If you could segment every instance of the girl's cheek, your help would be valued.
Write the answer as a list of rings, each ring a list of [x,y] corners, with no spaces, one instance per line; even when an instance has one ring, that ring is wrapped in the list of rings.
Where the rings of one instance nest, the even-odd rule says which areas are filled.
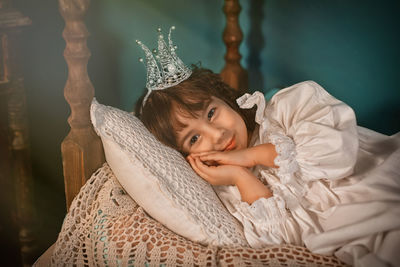
[[[208,140],[203,140],[202,147],[201,151],[198,152],[207,152],[215,150],[214,147],[214,145],[211,140],[207,139]]]
[[[206,148],[207,150],[207,142],[204,141],[202,137],[199,141],[197,141],[195,145],[190,149],[190,153],[197,153],[207,151]]]

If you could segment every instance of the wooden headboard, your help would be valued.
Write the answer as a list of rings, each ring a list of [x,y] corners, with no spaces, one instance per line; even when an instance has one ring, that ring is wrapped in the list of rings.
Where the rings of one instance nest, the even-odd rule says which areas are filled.
[[[91,102],[95,94],[95,90],[89,78],[87,70],[87,64],[90,56],[90,52],[87,46],[88,31],[85,24],[84,19],[89,7],[90,0],[59,0],[59,9],[65,21],[63,36],[66,42],[64,56],[68,66],[68,78],[64,90],[64,96],[70,106],[71,114],[68,120],[70,130],[67,136],[63,141],[61,146],[67,209],[82,186],[90,177],[94,171],[102,165],[105,160],[101,141],[94,131],[91,123],[89,110]],[[226,25],[223,35],[223,40],[226,46],[225,65],[220,74],[223,80],[232,87],[243,92],[247,91],[247,73],[240,64],[241,56],[239,52],[239,46],[242,40],[242,32],[240,28],[238,19],[241,8],[237,0],[225,0],[223,11],[226,17]]]

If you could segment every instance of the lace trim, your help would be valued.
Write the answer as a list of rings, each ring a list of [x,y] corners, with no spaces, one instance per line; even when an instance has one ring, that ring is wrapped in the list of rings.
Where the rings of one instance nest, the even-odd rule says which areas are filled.
[[[294,143],[292,139],[282,134],[269,134],[268,138],[271,143],[275,145],[275,149],[278,155],[274,160],[274,164],[280,168],[276,172],[280,179],[283,184],[287,184],[294,178],[294,174],[299,170],[299,166],[296,160],[296,148]]]
[[[300,173],[301,171],[298,163],[296,159],[296,148],[295,144],[291,138],[285,135],[277,133],[272,134],[268,134],[267,138],[271,143],[275,145],[275,149],[278,154],[274,161],[275,165],[280,167],[273,170],[280,180],[282,184],[274,184],[273,187],[274,191],[279,192],[284,198],[288,207],[292,210],[299,205],[299,202],[306,193],[308,189],[308,184],[303,181],[300,177]]]
[[[269,198],[261,198],[255,201],[250,205],[246,202],[241,202],[236,205],[237,211],[245,218],[246,218],[256,225],[263,225],[263,227],[270,227],[284,221],[289,217],[289,213],[286,209],[286,205],[284,200],[279,196],[274,196]]]
[[[274,196],[267,199],[265,198],[261,198],[249,205],[245,202],[240,203],[237,207],[237,212],[243,217],[242,221],[246,237],[251,247],[258,248],[266,245],[267,244],[281,244],[285,243],[298,244],[302,244],[299,227],[297,223],[293,218],[286,206],[285,200],[278,194],[274,194]]]

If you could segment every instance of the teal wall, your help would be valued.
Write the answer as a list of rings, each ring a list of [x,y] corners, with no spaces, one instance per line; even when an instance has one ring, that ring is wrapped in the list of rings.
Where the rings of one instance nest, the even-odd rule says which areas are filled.
[[[264,37],[266,41],[261,57],[264,61],[261,72],[264,78],[263,89],[289,85],[304,80],[314,80],[321,84],[332,94],[354,108],[360,125],[388,134],[392,134],[400,130],[400,78],[399,21],[400,1],[318,1],[310,0],[296,1],[280,0],[278,1],[265,1],[263,7],[265,19],[262,24]]]
[[[400,82],[398,38],[399,21],[397,14],[399,7],[398,1],[365,1],[361,4],[357,1],[279,0],[267,1],[240,1],[243,8],[240,19],[245,38],[241,48],[243,58],[242,63],[250,72],[250,89],[266,91],[276,87],[280,88],[305,80],[314,80],[322,85],[333,95],[349,104],[355,109],[359,124],[387,134],[392,134],[400,130],[400,88],[396,85]],[[96,89],[101,91],[111,89],[115,103],[126,109],[130,109],[141,92],[145,82],[145,71],[143,65],[136,60],[144,54],[133,40],[140,39],[151,48],[156,46],[156,27],[161,26],[166,32],[171,24],[177,27],[173,38],[179,47],[178,54],[186,63],[195,63],[201,61],[202,65],[218,72],[222,69],[225,49],[220,36],[225,24],[221,11],[222,2],[216,5],[216,1],[165,1],[161,0],[145,1],[118,1],[100,0],[94,3],[88,18],[88,27],[92,33],[89,43],[94,56],[89,65],[89,70]]]
[[[352,106],[356,112],[359,124],[387,134],[392,134],[400,130],[400,108],[399,33],[399,1],[291,0],[241,0],[242,8],[240,19],[245,38],[240,49],[243,56],[242,63],[250,72],[250,89],[267,92],[273,88],[281,88],[300,81],[312,79],[324,86],[330,93]],[[223,0],[92,0],[86,21],[90,36],[87,43],[92,53],[88,66],[89,74],[96,90],[96,96],[100,102],[127,110],[131,110],[145,83],[145,71],[143,65],[136,60],[144,54],[133,40],[140,39],[151,48],[155,46],[157,26],[162,26],[166,31],[171,24],[177,27],[173,38],[178,46],[178,54],[187,64],[201,61],[202,65],[218,72],[222,69],[225,50],[221,35],[226,22],[222,13]],[[35,205],[38,211],[39,246],[43,249],[56,239],[65,211],[60,143],[70,130],[66,120],[70,111],[63,97],[63,90],[67,76],[67,70],[63,55],[65,43],[61,35],[64,25],[55,0],[30,1],[26,0],[13,0],[13,4],[34,22],[25,32],[23,45],[25,81],[28,98],[33,170],[35,181],[36,198]]]
[[[221,37],[225,21],[222,12],[222,1],[167,1],[163,0],[143,1],[122,0],[118,1],[100,0],[93,4],[88,17],[87,25],[92,34],[89,44],[94,58],[89,63],[89,71],[96,89],[100,91],[111,91],[114,96],[107,95],[102,101],[107,102],[110,97],[114,97],[115,103],[127,110],[132,109],[133,104],[143,91],[146,79],[145,67],[138,61],[139,57],[144,57],[144,53],[135,42],[137,38],[147,45],[150,49],[157,48],[157,28],[161,27],[167,36],[170,26],[174,25],[176,29],[173,34],[173,39],[178,48],[177,54],[188,64],[200,62],[205,66],[219,72],[223,65],[223,58],[225,47]]]

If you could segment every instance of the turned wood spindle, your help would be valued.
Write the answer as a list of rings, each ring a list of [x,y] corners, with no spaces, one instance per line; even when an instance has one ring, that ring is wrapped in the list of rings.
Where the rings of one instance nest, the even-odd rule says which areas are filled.
[[[71,128],[69,133],[62,143],[61,148],[62,152],[64,176],[67,204],[68,209],[73,199],[79,191],[82,186],[90,177],[93,172],[103,164],[104,160],[104,154],[101,141],[94,131],[90,119],[89,108],[94,95],[94,89],[87,72],[87,64],[90,56],[90,52],[87,46],[87,39],[89,34],[85,25],[84,20],[90,1],[88,0],[59,0],[59,10],[65,22],[65,27],[63,33],[63,37],[66,42],[66,47],[64,51],[64,57],[68,66],[68,78],[64,90],[64,95],[71,108],[71,114],[68,121]]]
[[[11,2],[2,0],[0,3],[0,27],[2,62],[1,75],[1,85],[6,87],[9,137],[12,161],[11,171],[12,175],[11,178],[15,187],[15,191],[11,188],[5,189],[15,193],[16,215],[21,255],[21,262],[23,266],[31,266],[36,248],[36,241],[34,235],[34,228],[36,220],[33,204],[33,180],[31,167],[29,133],[28,127],[26,95],[24,85],[23,73],[21,68],[23,64],[20,47],[22,30],[31,24],[31,20],[27,17],[17,10],[11,7]],[[12,205],[12,203],[7,203],[7,205]]]
[[[220,74],[223,80],[233,88],[243,93],[248,90],[248,82],[247,71],[241,66],[240,62],[241,56],[239,52],[239,47],[241,42],[243,38],[243,35],[239,25],[239,15],[241,8],[238,0],[225,0],[225,4],[223,10],[226,16],[226,26],[224,30],[223,37],[224,43],[226,44],[227,50],[225,56],[225,60],[226,64]]]

